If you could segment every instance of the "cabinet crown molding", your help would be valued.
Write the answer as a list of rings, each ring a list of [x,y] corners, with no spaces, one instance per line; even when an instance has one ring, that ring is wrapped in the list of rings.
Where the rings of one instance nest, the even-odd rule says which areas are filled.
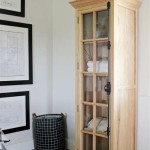
[[[75,1],[71,1],[70,4],[76,9],[81,9],[85,7],[89,7],[93,5],[96,5],[100,3],[102,4],[100,5],[105,4],[108,2],[108,1],[120,4],[121,5],[128,7],[131,9],[138,9],[140,7],[141,3],[141,1],[139,0],[73,0]]]

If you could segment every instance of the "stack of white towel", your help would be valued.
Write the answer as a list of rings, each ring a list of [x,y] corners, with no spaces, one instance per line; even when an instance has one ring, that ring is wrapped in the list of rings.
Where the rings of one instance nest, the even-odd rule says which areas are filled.
[[[106,118],[101,117],[97,117],[96,120],[96,130],[102,132],[106,132],[107,130],[108,123],[108,119]],[[93,118],[88,124],[87,126],[89,129],[93,129]]]
[[[96,72],[108,72],[108,61],[107,60],[104,60],[100,61],[96,61]],[[93,61],[88,61],[87,64],[87,71],[89,72],[93,72],[93,67],[94,65]]]

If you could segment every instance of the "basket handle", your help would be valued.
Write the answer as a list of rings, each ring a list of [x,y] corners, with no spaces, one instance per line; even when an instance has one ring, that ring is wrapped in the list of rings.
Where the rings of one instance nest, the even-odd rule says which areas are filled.
[[[32,116],[34,118],[37,116],[36,113],[33,113]]]
[[[65,116],[63,113],[59,114],[63,117]]]

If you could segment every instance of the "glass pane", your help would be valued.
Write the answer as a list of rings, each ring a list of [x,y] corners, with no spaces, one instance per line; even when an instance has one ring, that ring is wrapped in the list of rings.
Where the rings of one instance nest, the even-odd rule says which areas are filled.
[[[83,39],[92,39],[93,37],[93,13],[87,13],[89,14],[84,14],[83,17]]]
[[[93,148],[93,136],[88,134],[84,134],[83,136],[84,140],[83,146],[83,150],[92,150]]]
[[[104,38],[108,37],[108,12],[106,9],[105,11],[101,11],[97,12],[97,26],[96,29],[97,27],[96,37],[99,38]]]
[[[106,133],[108,125],[108,121],[107,117],[108,115],[108,109],[104,107],[101,107],[97,106],[96,108],[96,112],[97,126],[96,127],[97,133]]]
[[[97,57],[96,55],[97,61],[96,65],[97,71],[98,72],[103,72],[108,73],[108,52],[107,43],[106,42],[104,43],[99,43],[101,42],[97,43]]]
[[[93,102],[93,77],[91,76],[84,76],[84,99],[83,100],[87,102]]]
[[[93,107],[92,106],[84,105],[84,115],[83,113],[84,117],[84,123],[83,121],[84,125],[84,130],[92,131],[93,129],[93,122],[91,121],[93,118]]]
[[[96,80],[96,91],[97,89],[96,96],[96,102],[99,103],[108,104],[108,98],[107,94],[104,89],[104,87],[107,83],[107,77],[97,77]]]
[[[108,140],[105,138],[100,137],[96,137],[96,150],[108,150]]]
[[[93,43],[84,43],[83,48],[83,69],[84,71],[93,72]]]

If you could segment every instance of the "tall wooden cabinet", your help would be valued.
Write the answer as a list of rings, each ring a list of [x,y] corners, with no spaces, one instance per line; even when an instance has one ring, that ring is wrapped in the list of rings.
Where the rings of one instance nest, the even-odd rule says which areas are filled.
[[[140,0],[76,0],[69,3],[76,9],[76,24],[77,34],[76,68],[77,66],[76,75],[77,79],[76,94],[76,127],[76,150],[136,150],[137,124],[137,11],[140,5]]]

